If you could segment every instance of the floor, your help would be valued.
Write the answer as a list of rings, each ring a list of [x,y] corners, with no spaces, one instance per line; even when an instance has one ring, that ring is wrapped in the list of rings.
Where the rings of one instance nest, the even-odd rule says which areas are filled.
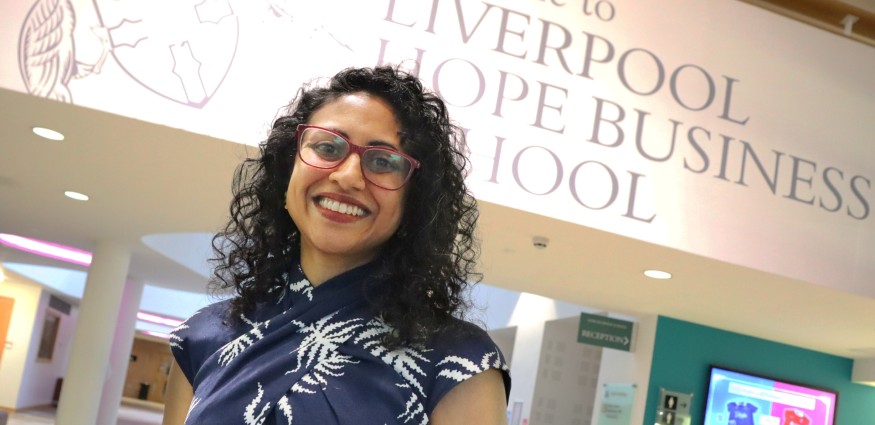
[[[163,411],[153,406],[147,405],[140,405],[128,403],[123,403],[119,411],[117,425],[160,425],[162,420]],[[23,410],[10,414],[6,425],[54,425],[55,419],[56,409],[51,407],[38,408]]]

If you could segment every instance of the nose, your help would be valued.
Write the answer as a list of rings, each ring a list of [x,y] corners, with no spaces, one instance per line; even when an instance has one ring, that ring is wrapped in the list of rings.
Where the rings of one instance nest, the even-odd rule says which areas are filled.
[[[360,190],[364,189],[366,184],[365,179],[362,173],[360,156],[356,153],[352,153],[340,164],[332,171],[329,177],[330,179],[346,190]]]

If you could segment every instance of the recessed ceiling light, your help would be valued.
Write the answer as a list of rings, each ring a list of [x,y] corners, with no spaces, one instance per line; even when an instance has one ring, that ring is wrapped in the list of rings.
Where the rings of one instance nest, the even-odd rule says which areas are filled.
[[[646,270],[643,272],[645,276],[655,279],[668,279],[672,278],[672,274],[664,271],[658,270]]]
[[[33,133],[41,137],[52,140],[59,141],[64,140],[65,136],[61,133],[54,130],[42,127],[33,127],[32,129]]]
[[[86,195],[78,192],[72,191],[65,191],[64,194],[69,198],[81,201],[88,201],[90,198]]]

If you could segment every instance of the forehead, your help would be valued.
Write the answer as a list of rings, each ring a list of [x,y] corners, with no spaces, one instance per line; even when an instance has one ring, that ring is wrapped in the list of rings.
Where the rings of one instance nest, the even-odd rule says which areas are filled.
[[[314,125],[338,131],[346,135],[355,143],[365,142],[369,140],[380,140],[400,144],[400,130],[397,118],[391,105],[386,101],[379,97],[362,92],[343,95],[326,103],[317,109],[308,120],[308,124]]]

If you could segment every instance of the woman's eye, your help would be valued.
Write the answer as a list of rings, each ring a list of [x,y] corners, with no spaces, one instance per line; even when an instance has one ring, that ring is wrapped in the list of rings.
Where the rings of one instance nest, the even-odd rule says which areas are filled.
[[[403,158],[398,155],[385,152],[378,152],[370,157],[368,161],[368,167],[370,171],[378,173],[385,173],[398,172],[400,169],[400,163]]]
[[[343,158],[344,150],[341,144],[346,142],[328,141],[319,142],[313,143],[312,147],[315,153],[324,159],[334,160]]]

